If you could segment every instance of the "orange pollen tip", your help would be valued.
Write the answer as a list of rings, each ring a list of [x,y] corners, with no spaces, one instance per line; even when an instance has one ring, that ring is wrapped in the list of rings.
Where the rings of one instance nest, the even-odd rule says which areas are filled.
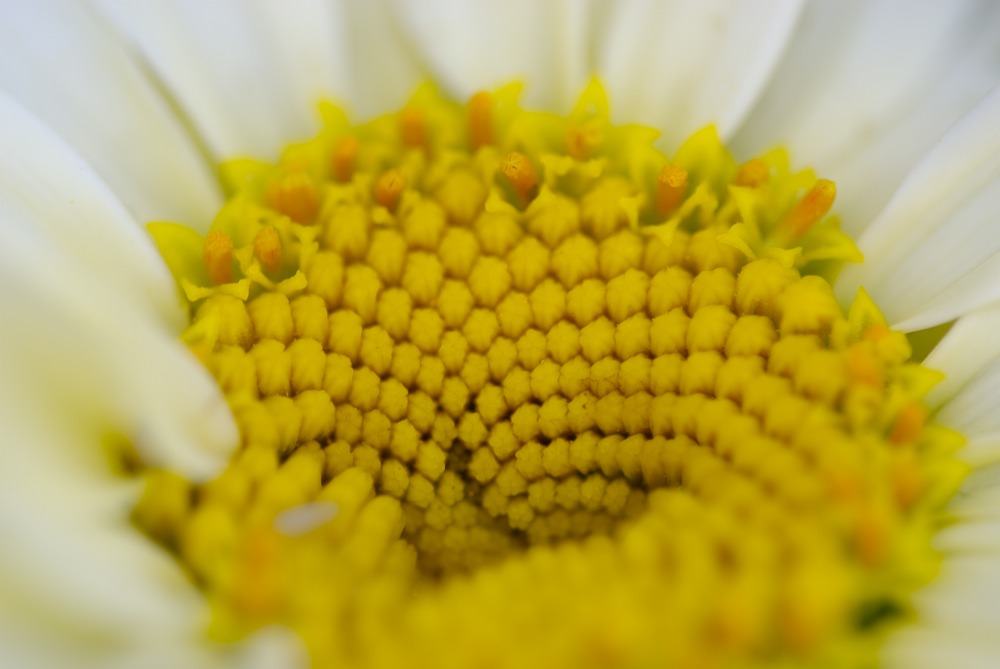
[[[211,231],[205,238],[203,248],[203,261],[209,277],[214,285],[230,283],[233,278],[233,244],[229,236],[220,231]]]
[[[852,379],[859,383],[875,389],[882,389],[884,378],[881,366],[877,360],[868,352],[862,348],[854,348],[848,353],[847,360],[848,371]]]
[[[892,331],[887,325],[872,325],[863,332],[863,338],[869,341],[876,342],[880,341],[891,335]]]
[[[501,167],[502,172],[519,196],[526,201],[533,199],[539,182],[534,166],[526,156],[517,152],[512,152],[506,158]]]
[[[401,172],[395,169],[391,169],[380,176],[375,185],[374,194],[375,199],[378,204],[390,210],[394,210],[406,185],[406,181]]]
[[[821,178],[792,209],[780,225],[780,229],[793,238],[799,237],[828,213],[832,206],[836,196],[836,185],[831,181]]]
[[[737,186],[755,188],[768,182],[770,178],[770,172],[768,166],[761,160],[756,158],[748,161],[741,166],[738,171],[733,183]]]
[[[492,114],[494,103],[492,95],[486,92],[479,92],[472,96],[468,104],[469,137],[473,150],[493,143]]]
[[[573,158],[577,160],[581,160],[587,157],[589,147],[586,136],[583,130],[579,128],[570,128],[567,132],[566,140],[567,148],[567,153]]]
[[[568,154],[576,160],[583,160],[590,157],[594,149],[600,145],[602,141],[602,134],[600,128],[592,124],[588,125],[571,127],[566,134],[566,149]]]
[[[399,118],[401,135],[404,145],[413,148],[419,148],[426,147],[427,142],[424,116],[422,112],[415,107],[410,106],[403,109],[400,113]]]
[[[917,440],[923,430],[926,418],[925,410],[919,404],[910,403],[903,406],[898,415],[889,436],[890,443],[897,445],[912,444]]]
[[[287,174],[270,184],[268,188],[268,203],[275,209],[298,223],[310,223],[315,219],[319,206],[319,198],[316,186],[310,176],[302,171],[295,171]]]
[[[918,498],[923,485],[923,479],[919,466],[912,458],[897,460],[893,465],[892,474],[897,504],[904,509],[910,507]]]
[[[338,140],[333,150],[332,157],[332,170],[334,178],[340,182],[345,182],[349,180],[353,174],[355,167],[356,158],[359,150],[359,140],[353,136],[345,136]]]
[[[670,163],[663,167],[657,180],[656,189],[656,210],[659,215],[666,216],[674,212],[683,200],[688,187],[688,173],[684,168],[676,164]]]
[[[254,254],[264,268],[270,271],[277,270],[280,264],[282,251],[282,244],[277,230],[274,227],[268,226],[260,230],[255,237],[253,242]]]
[[[889,531],[887,519],[875,509],[862,509],[856,522],[855,531],[855,538],[858,554],[864,562],[869,565],[879,564],[885,556],[888,547]]]

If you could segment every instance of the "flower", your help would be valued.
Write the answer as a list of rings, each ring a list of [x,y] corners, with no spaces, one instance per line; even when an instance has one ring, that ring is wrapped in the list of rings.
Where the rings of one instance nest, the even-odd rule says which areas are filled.
[[[136,446],[138,458],[195,476],[211,474],[235,437],[231,421],[204,373],[171,340],[184,318],[174,304],[167,274],[130,218],[180,220],[204,229],[219,203],[203,152],[218,160],[237,152],[271,156],[286,139],[304,134],[313,93],[350,91],[362,112],[394,107],[424,67],[459,97],[513,77],[528,79],[528,103],[564,110],[594,68],[605,77],[619,113],[665,130],[667,147],[712,120],[746,157],[779,140],[839,183],[845,228],[858,235],[866,264],[845,273],[836,286],[845,305],[863,284],[895,325],[917,331],[959,320],[928,360],[949,373],[931,399],[941,420],[969,437],[968,453],[980,467],[994,457],[989,392],[996,376],[988,334],[995,295],[989,218],[996,209],[996,93],[989,96],[935,144],[939,136],[997,83],[991,16],[979,17],[977,4],[867,5],[846,11],[835,4],[781,5],[766,13],[741,5],[712,7],[627,5],[619,9],[520,5],[511,8],[401,3],[395,20],[383,4],[287,8],[262,3],[257,14],[231,6],[150,9],[106,2],[96,11],[74,5],[20,7],[15,21],[6,21],[0,83],[3,88],[4,144],[17,159],[3,167],[3,305],[22,317],[3,329],[2,411],[12,436],[4,450],[3,529],[17,539],[2,565],[4,632],[18,631],[18,643],[3,644],[14,665],[64,661],[59,653],[86,651],[85,659],[143,662],[164,648],[210,661],[213,652],[197,642],[199,601],[169,562],[124,523],[135,487],[112,475],[102,449],[110,432]],[[990,657],[989,621],[972,617],[995,568],[989,553],[989,469],[982,469],[954,504],[962,522],[938,536],[945,546],[971,555],[948,558],[937,588],[927,589],[923,627],[904,631],[887,652],[907,667],[959,649],[971,661]],[[106,585],[112,577],[131,580],[116,592]],[[348,59],[336,49],[354,42]]]

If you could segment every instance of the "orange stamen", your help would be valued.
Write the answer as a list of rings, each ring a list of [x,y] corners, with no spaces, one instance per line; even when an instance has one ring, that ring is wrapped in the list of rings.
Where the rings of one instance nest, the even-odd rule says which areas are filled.
[[[511,152],[500,167],[502,172],[517,194],[526,202],[532,200],[536,194],[539,181],[534,166],[526,156],[517,152]]]
[[[570,128],[566,134],[566,143],[567,153],[573,158],[577,160],[584,160],[590,157],[595,149],[602,143],[602,133],[600,128],[594,124],[590,124],[583,126],[575,126]]]
[[[274,227],[268,226],[261,229],[254,238],[253,246],[255,255],[265,269],[271,271],[277,270],[280,265],[282,249],[281,241],[277,231]]]
[[[926,418],[925,409],[917,403],[908,403],[903,406],[898,415],[889,436],[890,443],[897,445],[911,444],[915,442],[923,430]]]
[[[674,212],[681,203],[688,188],[688,174],[686,170],[678,165],[671,163],[663,167],[657,180],[656,191],[656,212],[662,216],[667,216]]]
[[[209,277],[214,285],[230,283],[233,278],[233,244],[229,236],[220,231],[211,231],[205,238],[203,246],[203,261]]]
[[[486,92],[479,92],[472,96],[468,104],[468,117],[470,142],[473,148],[476,149],[493,143],[492,115],[494,103],[492,95]]]
[[[270,206],[298,223],[310,223],[315,219],[319,206],[319,196],[318,191],[311,177],[303,171],[292,171],[269,184],[267,192],[267,199]]]
[[[813,225],[822,219],[830,211],[836,196],[836,185],[831,181],[820,178],[812,188],[793,208],[780,224],[779,229],[793,239],[800,237]]]
[[[855,540],[858,553],[863,562],[869,565],[875,565],[881,562],[887,552],[889,539],[889,520],[884,513],[870,506],[861,510],[855,526]]]
[[[403,109],[400,113],[399,118],[402,141],[405,146],[413,148],[425,148],[427,144],[425,122],[423,113],[415,107],[410,106]]]
[[[394,210],[406,185],[405,179],[400,171],[395,169],[391,169],[382,174],[377,181],[374,190],[374,196],[377,203],[390,210]]]
[[[894,462],[891,470],[896,500],[899,507],[905,509],[911,506],[918,498],[923,485],[922,474],[918,465],[911,456]]]
[[[768,182],[770,177],[770,172],[768,166],[761,160],[756,158],[748,161],[740,167],[733,182],[737,186],[755,188]]]
[[[359,140],[353,136],[345,136],[338,140],[333,150],[332,157],[332,172],[335,179],[340,182],[345,182],[349,180],[353,174],[355,167],[356,159],[359,149]]]
[[[856,347],[848,351],[847,360],[848,372],[852,379],[858,383],[876,389],[881,389],[884,382],[884,376],[882,367],[874,356],[864,348]]]

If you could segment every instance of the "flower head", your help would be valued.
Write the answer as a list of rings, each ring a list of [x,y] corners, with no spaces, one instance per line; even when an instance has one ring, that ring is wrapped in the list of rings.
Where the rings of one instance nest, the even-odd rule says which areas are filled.
[[[830,30],[831,3],[798,8],[626,6],[605,12],[400,5],[398,17],[423,57],[401,58],[398,38],[362,40],[351,60],[330,54],[343,42],[323,33],[340,18],[376,31],[400,29],[378,6],[197,10],[189,33],[171,12],[105,3],[71,23],[45,5],[24,9],[5,43],[19,69],[0,69],[9,141],[36,170],[3,172],[5,306],[27,318],[4,332],[4,411],[17,439],[40,447],[3,451],[8,486],[3,527],[21,539],[0,572],[22,638],[4,652],[38,665],[69,647],[127,659],[166,646],[205,660],[225,660],[212,646],[177,644],[200,601],[156,550],[123,522],[130,487],[110,467],[165,466],[175,474],[155,474],[136,513],[140,525],[173,545],[212,601],[216,639],[278,621],[297,630],[319,662],[343,656],[384,662],[395,652],[479,661],[529,649],[535,660],[577,658],[613,664],[648,656],[644,641],[665,633],[653,655],[680,663],[788,654],[846,662],[875,656],[868,644],[916,604],[912,623],[890,642],[887,658],[927,657],[976,637],[951,631],[969,592],[948,555],[938,585],[909,598],[935,572],[928,531],[941,523],[940,506],[962,473],[951,454],[959,443],[932,422],[961,429],[974,465],[993,457],[989,403],[993,350],[984,340],[996,294],[991,276],[995,94],[952,130],[857,242],[867,261],[836,276],[838,265],[861,257],[840,228],[860,232],[933,139],[995,82],[989,40],[961,23],[974,6],[913,7],[890,54],[874,26],[897,19],[899,7],[873,3]],[[528,77],[527,101],[568,115],[524,114],[512,88],[473,97],[464,108],[426,87],[396,114],[357,126],[328,106],[320,139],[287,150],[277,165],[229,161],[222,177],[228,201],[217,211],[202,155],[270,154],[284,141],[307,132],[308,99],[322,89],[383,109],[423,61],[458,100],[500,80]],[[107,604],[109,615],[87,621],[57,601],[31,554],[65,565],[54,538],[76,547],[80,578],[65,579],[71,602]],[[963,519],[942,545],[981,547],[982,478],[974,475],[951,509]],[[133,575],[135,596],[163,618],[144,618],[130,602],[100,595],[100,556],[118,544],[116,570]],[[918,53],[935,67],[890,67],[871,96],[845,95],[838,82],[859,76],[850,59],[905,62]],[[604,75],[620,115],[664,131],[665,156],[652,148],[647,129],[611,123],[604,98],[592,86],[575,111],[567,104],[592,69]],[[84,95],[22,33],[32,20],[90,76]],[[904,361],[910,344],[889,325],[930,331],[931,364],[949,376],[922,402],[937,376]],[[259,77],[219,35],[243,35],[283,77]],[[129,215],[160,222],[150,228],[190,310],[177,310],[166,274]],[[761,150],[781,139],[838,184],[791,170],[783,153]],[[67,482],[29,514],[16,512],[44,477]],[[831,30],[846,56],[811,57],[816,31]],[[709,131],[679,141],[710,120],[735,141],[736,162]],[[491,29],[439,33],[457,10]],[[243,443],[222,476],[211,478],[235,436],[233,416]],[[920,80],[964,74],[931,100]],[[80,123],[109,100],[116,123]],[[195,360],[205,362],[229,399],[232,417]],[[148,588],[154,568],[176,579],[165,589]],[[364,74],[367,67],[400,76],[401,87]],[[524,626],[534,615],[554,628],[548,637]],[[31,633],[61,640],[40,655]],[[979,232],[984,244],[962,243],[955,230]],[[653,61],[657,87],[638,77]],[[187,320],[182,339],[194,358],[170,337]],[[128,35],[129,54],[105,36]],[[331,619],[349,623],[343,633],[328,634]],[[354,78],[334,64],[360,62]],[[390,627],[402,644],[379,642]]]

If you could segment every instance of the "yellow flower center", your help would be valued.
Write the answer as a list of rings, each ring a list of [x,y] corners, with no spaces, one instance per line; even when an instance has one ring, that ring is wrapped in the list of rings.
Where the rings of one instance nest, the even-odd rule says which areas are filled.
[[[737,165],[709,128],[697,134],[670,159],[653,148],[649,128],[611,126],[603,93],[595,82],[567,118],[520,110],[514,88],[475,95],[464,108],[422,88],[402,111],[356,127],[332,105],[323,107],[325,126],[318,138],[289,148],[276,166],[242,160],[223,167],[231,196],[204,239],[180,225],[150,224],[192,310],[184,339],[205,362],[231,404],[243,442],[218,479],[197,487],[165,472],[154,473],[136,515],[141,526],[175,550],[216,607],[216,634],[226,639],[274,621],[301,633],[317,666],[764,666],[781,659],[853,666],[870,661],[879,638],[905,615],[910,593],[934,574],[929,535],[961,472],[951,455],[959,440],[928,420],[921,398],[937,377],[909,359],[907,338],[889,329],[864,293],[845,314],[828,283],[840,263],[860,258],[829,215],[836,187],[808,172],[792,172],[780,150]]]

